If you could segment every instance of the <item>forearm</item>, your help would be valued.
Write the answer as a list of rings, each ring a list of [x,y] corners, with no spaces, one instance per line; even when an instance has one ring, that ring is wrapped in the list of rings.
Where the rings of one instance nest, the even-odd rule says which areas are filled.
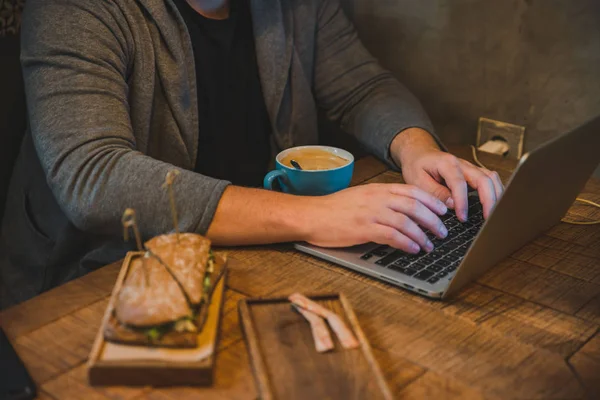
[[[298,196],[258,189],[229,186],[223,193],[207,235],[216,245],[240,245],[261,244],[307,240],[310,234],[311,212],[316,206],[318,198],[302,196]]]

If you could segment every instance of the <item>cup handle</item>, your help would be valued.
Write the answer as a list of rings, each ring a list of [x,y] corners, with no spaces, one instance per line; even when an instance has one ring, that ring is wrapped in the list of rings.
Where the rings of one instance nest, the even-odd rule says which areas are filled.
[[[278,190],[273,187],[274,182],[277,178],[281,178],[283,182],[287,182],[288,180],[287,176],[285,172],[281,170],[273,170],[266,174],[263,182],[263,186],[265,189],[272,190]]]

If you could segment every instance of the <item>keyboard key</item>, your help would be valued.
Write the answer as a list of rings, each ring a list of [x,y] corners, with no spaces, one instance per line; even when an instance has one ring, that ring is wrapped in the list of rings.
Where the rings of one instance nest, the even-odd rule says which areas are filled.
[[[444,268],[449,266],[451,265],[453,261],[452,261],[447,258],[443,258],[443,259],[437,261],[434,265],[440,267],[440,268]]]
[[[440,259],[444,256],[445,253],[440,253],[436,250],[434,250],[434,251],[428,254],[423,260],[427,262],[432,263]]]
[[[427,282],[432,283],[432,284],[437,282],[439,279],[439,278],[435,276],[427,280]]]
[[[388,268],[395,271],[405,274],[406,274],[408,268],[395,265],[391,264]]]
[[[413,277],[420,280],[426,280],[434,276],[434,272],[426,270],[422,270],[424,271],[421,271]]]
[[[443,247],[436,248],[435,251],[436,253],[441,255],[444,256],[448,254],[453,250],[446,246],[441,246]]]
[[[455,227],[459,225],[460,223],[460,221],[458,219],[454,218],[449,220],[444,223],[446,227],[450,230]]]
[[[405,255],[405,253],[401,251],[397,250],[396,250],[377,261],[376,262],[377,266],[378,265],[386,266],[392,263],[401,257]]]
[[[408,266],[410,262],[409,261],[402,258],[401,258],[397,260],[391,265],[393,265],[397,267],[404,267]],[[390,267],[391,269],[391,266]]]
[[[455,263],[454,265],[448,266],[445,270],[445,271],[450,272],[452,272],[456,270],[457,269],[457,265]]]
[[[387,253],[387,252],[380,248],[377,249],[372,251],[372,254],[376,256],[381,257],[385,256]]]
[[[410,268],[417,269],[415,270],[420,270],[425,268],[432,264],[428,262],[426,262],[423,260],[419,260],[410,264]]]
[[[448,275],[448,272],[444,271],[441,272],[436,275],[438,278],[442,278]]]
[[[455,252],[453,252],[445,257],[444,259],[447,260],[454,262],[462,260],[462,259],[464,255],[460,255],[459,253]]]
[[[405,254],[403,258],[410,262],[414,261],[420,258],[422,255],[421,253],[417,254],[407,254],[409,253]]]
[[[446,238],[447,241],[450,241],[460,235],[460,233],[458,230],[454,229],[452,230],[450,230],[447,237]]]
[[[452,247],[456,248],[462,245],[464,243],[458,238],[451,240],[450,243],[448,245]]]
[[[440,272],[444,267],[435,263],[437,264],[432,265],[428,267],[427,266],[427,270],[435,272]]]
[[[366,260],[370,259],[373,255],[374,254],[368,253],[365,254],[360,257],[362,260]]]
[[[481,229],[481,225],[471,228],[468,232],[468,235],[474,238],[478,234]]]
[[[408,267],[403,273],[409,276],[411,276],[415,275],[418,271],[418,270]]]

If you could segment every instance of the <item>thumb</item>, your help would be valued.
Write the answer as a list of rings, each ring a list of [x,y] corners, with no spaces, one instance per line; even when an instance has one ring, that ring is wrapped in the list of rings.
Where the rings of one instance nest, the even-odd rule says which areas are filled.
[[[454,202],[450,190],[445,186],[441,184],[435,180],[428,174],[424,174],[424,175],[416,186],[417,186],[441,200],[448,208],[453,209],[454,207]]]

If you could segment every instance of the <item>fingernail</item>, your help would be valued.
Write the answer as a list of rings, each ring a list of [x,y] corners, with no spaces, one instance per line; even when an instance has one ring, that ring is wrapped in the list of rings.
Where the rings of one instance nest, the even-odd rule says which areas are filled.
[[[429,240],[428,239],[425,246],[425,250],[428,252],[431,252],[434,248],[433,243]]]
[[[463,211],[461,214],[461,218],[463,222],[466,222],[468,220],[468,216],[466,211]]]
[[[446,238],[448,234],[448,231],[444,224],[442,223],[439,229],[439,234],[443,237],[441,238]]]
[[[454,208],[454,202],[452,198],[448,198],[446,202],[445,203],[448,208]]]
[[[442,216],[443,215],[447,213],[448,209],[447,207],[443,202],[439,201],[439,207],[441,211]]]
[[[411,246],[411,251],[416,254],[417,253],[420,251],[420,248],[418,244],[414,243],[412,243]]]

